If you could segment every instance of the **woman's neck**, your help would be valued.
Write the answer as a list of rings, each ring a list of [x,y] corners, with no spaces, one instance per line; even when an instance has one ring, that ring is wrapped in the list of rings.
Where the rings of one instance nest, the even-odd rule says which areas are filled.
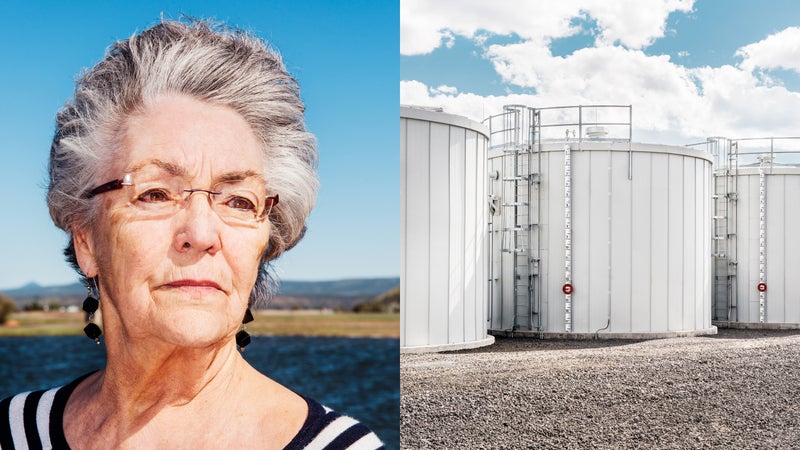
[[[150,407],[155,404],[168,405],[186,405],[203,396],[218,396],[222,398],[232,393],[232,388],[247,371],[242,366],[248,366],[231,341],[230,345],[208,348],[178,348],[159,343],[148,345],[141,343],[114,350],[109,349],[107,367],[103,374],[102,387],[96,394],[128,411]]]
[[[71,397],[65,416],[65,431],[70,444],[80,448],[91,439],[91,445],[100,448],[136,448],[142,445],[174,446],[180,443],[193,442],[211,445],[215,437],[225,436],[229,428],[240,430],[246,437],[248,432],[259,429],[251,421],[260,419],[261,411],[254,410],[253,402],[270,403],[269,399],[275,397],[274,383],[266,379],[246,363],[232,345],[232,352],[214,351],[212,358],[197,350],[162,353],[145,360],[137,359],[135,365],[129,361],[109,360],[106,369],[92,376],[79,386]],[[72,434],[70,430],[83,430],[78,434]],[[116,356],[126,358],[128,354]]]

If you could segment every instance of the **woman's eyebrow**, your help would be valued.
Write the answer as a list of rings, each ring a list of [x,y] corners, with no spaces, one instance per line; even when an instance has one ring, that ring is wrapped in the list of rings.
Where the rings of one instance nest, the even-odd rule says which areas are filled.
[[[149,165],[153,165],[173,176],[177,176],[187,178],[189,174],[186,168],[173,162],[164,161],[157,158],[152,158],[137,164],[128,171],[135,172]],[[235,170],[222,173],[214,178],[214,183],[226,183],[242,181],[249,178],[257,178],[263,181],[263,176],[260,172],[249,169],[244,170]]]
[[[149,159],[133,166],[128,172],[135,172],[149,165],[153,165],[165,171],[170,175],[174,176],[187,177],[188,173],[184,167],[174,163],[161,160],[157,158]]]
[[[252,170],[240,170],[227,172],[215,177],[214,181],[218,183],[225,183],[236,182],[255,177],[263,180],[262,174],[256,171]]]

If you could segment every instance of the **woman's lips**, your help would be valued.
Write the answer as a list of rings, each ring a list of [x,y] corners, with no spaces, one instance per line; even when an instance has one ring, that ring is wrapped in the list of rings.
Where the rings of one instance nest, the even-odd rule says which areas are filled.
[[[164,285],[167,287],[176,288],[182,288],[186,287],[193,288],[211,288],[222,291],[222,289],[216,282],[208,280],[186,280],[179,280],[170,282]]]

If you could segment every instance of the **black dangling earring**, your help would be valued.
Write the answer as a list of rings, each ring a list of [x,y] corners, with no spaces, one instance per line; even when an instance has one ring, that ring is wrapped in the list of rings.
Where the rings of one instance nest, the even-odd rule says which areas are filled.
[[[100,341],[99,337],[102,333],[102,332],[98,325],[93,322],[95,313],[99,307],[99,300],[93,296],[92,288],[87,282],[87,297],[83,303],[83,309],[87,314],[87,319],[89,322],[84,329],[85,334],[99,345]],[[90,279],[95,286],[96,290],[96,284],[94,283],[94,279]]]
[[[241,330],[236,334],[236,342],[241,352],[251,341],[250,334],[245,331],[245,327],[244,325],[254,320],[254,318],[250,309],[251,308],[247,308],[242,322],[243,325]]]

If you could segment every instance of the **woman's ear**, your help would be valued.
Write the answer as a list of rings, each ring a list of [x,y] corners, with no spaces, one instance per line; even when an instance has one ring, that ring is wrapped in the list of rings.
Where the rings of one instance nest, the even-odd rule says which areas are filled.
[[[76,229],[73,233],[73,241],[77,262],[84,275],[88,278],[92,278],[98,275],[98,267],[95,255],[95,249],[93,240],[91,234],[85,229]]]

